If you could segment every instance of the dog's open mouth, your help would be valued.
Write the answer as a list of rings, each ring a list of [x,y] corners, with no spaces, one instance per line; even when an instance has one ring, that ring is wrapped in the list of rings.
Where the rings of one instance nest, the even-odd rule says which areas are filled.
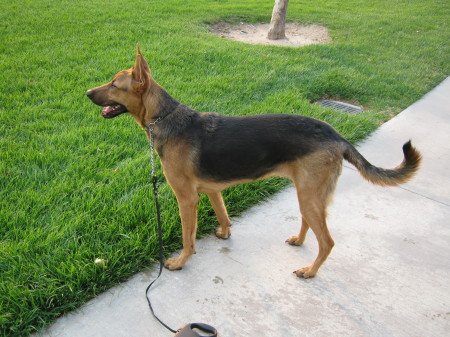
[[[123,113],[127,112],[127,111],[126,107],[120,104],[116,104],[118,105],[111,105],[107,106],[102,109],[101,114],[104,118],[112,118],[117,116]]]

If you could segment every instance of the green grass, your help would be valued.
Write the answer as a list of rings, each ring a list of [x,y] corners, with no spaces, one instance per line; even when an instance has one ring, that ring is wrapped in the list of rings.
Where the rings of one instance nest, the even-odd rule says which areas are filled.
[[[272,0],[239,1],[197,1],[164,0],[144,1],[94,0],[37,1],[17,0],[0,2],[0,215],[0,335],[25,336],[149,265],[157,258],[154,205],[151,194],[148,145],[144,135],[129,115],[106,121],[99,116],[99,109],[84,98],[84,91],[107,81],[118,71],[133,66],[135,42],[139,42],[157,80],[176,98],[198,110],[223,112],[227,114],[286,113],[302,114],[326,120],[353,142],[360,140],[382,123],[421,97],[449,74],[449,1],[393,0],[355,1],[290,1],[287,20],[302,23],[319,23],[329,28],[334,43],[295,49],[247,45],[209,35],[207,24],[223,20],[257,22],[270,20]],[[274,179],[228,189],[224,194],[231,214],[235,215],[284,186],[286,181]],[[161,188],[166,254],[180,247],[180,228],[177,206],[169,187],[163,182]],[[337,97],[364,105],[369,112],[356,116],[349,116],[309,104],[322,97]],[[199,213],[200,236],[210,232],[217,224],[207,200],[202,196]],[[107,259],[107,269],[97,269],[93,262],[97,257]]]

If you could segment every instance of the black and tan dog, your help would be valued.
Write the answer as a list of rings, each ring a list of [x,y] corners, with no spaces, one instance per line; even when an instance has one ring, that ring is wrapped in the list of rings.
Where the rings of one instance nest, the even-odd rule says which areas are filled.
[[[329,254],[334,244],[326,225],[327,206],[335,189],[336,182],[341,172],[343,158],[354,165],[365,179],[375,184],[389,186],[401,184],[413,177],[419,166],[421,157],[418,151],[408,142],[403,146],[404,160],[397,168],[389,170],[373,166],[346,140],[329,125],[321,121],[303,116],[278,114],[241,117],[230,117],[217,114],[197,112],[174,99],[152,78],[148,64],[137,47],[137,54],[134,67],[117,73],[111,82],[86,92],[87,96],[97,105],[103,106],[102,117],[111,118],[128,111],[141,127],[146,128],[154,121],[154,140],[155,148],[160,157],[165,176],[177,198],[182,224],[183,250],[177,258],[169,258],[164,265],[171,270],[181,269],[190,256],[194,253],[197,227],[197,206],[199,199],[198,193],[207,193],[220,225],[216,230],[218,238],[227,239],[230,235],[230,220],[221,194],[222,190],[233,185],[273,176],[279,176],[291,179],[296,187],[302,218],[300,234],[288,238],[287,242],[292,245],[302,245],[309,227],[313,230],[319,245],[319,253],[314,263],[295,272],[299,276],[306,278],[314,276]]]

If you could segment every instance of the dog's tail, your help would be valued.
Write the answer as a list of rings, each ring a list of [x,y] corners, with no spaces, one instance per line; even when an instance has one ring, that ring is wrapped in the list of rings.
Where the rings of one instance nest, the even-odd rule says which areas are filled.
[[[400,165],[393,169],[385,169],[376,167],[369,163],[350,143],[346,142],[346,147],[344,153],[344,158],[356,167],[362,176],[370,182],[378,185],[387,186],[395,186],[406,182],[412,178],[419,168],[422,157],[420,153],[412,146],[411,141],[407,141],[403,146],[404,159]]]

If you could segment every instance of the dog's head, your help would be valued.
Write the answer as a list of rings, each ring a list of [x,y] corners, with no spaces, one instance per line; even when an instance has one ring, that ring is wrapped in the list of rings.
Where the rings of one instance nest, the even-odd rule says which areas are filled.
[[[87,90],[86,95],[96,104],[104,107],[100,114],[105,118],[113,118],[128,111],[140,124],[144,123],[146,112],[144,96],[149,95],[149,90],[154,81],[151,76],[150,69],[147,62],[142,55],[138,45],[136,47],[136,58],[134,67],[127,70],[123,70],[116,74],[110,82],[98,87]]]

